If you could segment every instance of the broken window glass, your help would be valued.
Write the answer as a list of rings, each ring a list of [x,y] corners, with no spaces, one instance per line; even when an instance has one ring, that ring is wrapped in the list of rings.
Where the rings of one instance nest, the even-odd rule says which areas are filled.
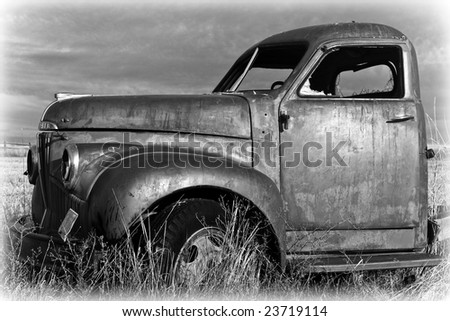
[[[395,46],[383,47],[360,47],[351,46],[335,49],[326,55],[299,89],[298,94],[301,96],[371,98],[401,98],[404,94],[401,48]]]

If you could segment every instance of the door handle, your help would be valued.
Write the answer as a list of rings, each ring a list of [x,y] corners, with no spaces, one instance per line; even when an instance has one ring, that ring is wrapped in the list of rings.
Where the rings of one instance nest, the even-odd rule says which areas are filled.
[[[414,120],[415,117],[411,115],[405,115],[407,114],[403,115],[395,116],[395,117],[391,119],[386,121],[386,123],[393,123],[402,122],[410,120]]]

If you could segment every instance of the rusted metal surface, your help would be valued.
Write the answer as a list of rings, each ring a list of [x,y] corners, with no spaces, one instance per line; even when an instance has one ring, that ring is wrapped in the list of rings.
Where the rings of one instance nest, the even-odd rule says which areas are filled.
[[[254,159],[253,162],[254,168],[263,173],[273,181],[280,190],[280,164],[278,144],[280,132],[278,126],[278,111],[280,98],[274,97],[267,95],[256,95],[254,96],[247,96],[251,108],[252,122],[253,154]]]
[[[366,251],[369,249],[373,251],[400,250],[410,249],[414,243],[415,236],[415,232],[413,228],[405,229],[398,229],[391,228],[387,229],[345,229],[337,230],[333,229],[320,231],[288,231],[286,240],[287,244],[286,246],[288,253],[311,252],[309,253],[331,251]]]
[[[340,235],[347,235],[348,240],[340,238],[338,242],[332,237],[322,246],[329,250],[336,250],[359,237],[364,250],[385,248],[385,250],[399,248],[421,248],[426,245],[427,205],[427,172],[426,158],[423,152],[426,146],[424,112],[418,96],[417,67],[412,45],[402,34],[393,29],[374,26],[346,24],[330,27],[328,35],[320,35],[330,48],[342,46],[362,46],[377,42],[381,45],[402,48],[402,67],[404,75],[404,95],[398,99],[357,98],[353,99],[299,97],[298,91],[305,78],[320,64],[327,51],[323,50],[314,53],[307,64],[300,69],[298,78],[288,91],[279,109],[290,116],[290,129],[281,133],[280,143],[293,141],[298,150],[312,142],[318,144],[309,149],[308,162],[323,161],[320,166],[301,164],[292,168],[281,168],[281,188],[288,205],[288,229],[293,231],[302,229],[312,231],[345,230]],[[366,242],[363,230],[367,229],[381,232],[377,242]],[[326,159],[326,152],[342,143],[339,154],[342,164],[335,159]],[[389,237],[397,229],[412,229],[397,243],[395,239]],[[410,114],[410,121],[400,122],[390,122],[396,115]],[[295,149],[290,149],[284,156],[286,161],[292,160]],[[334,30],[339,30],[339,37],[333,34]]]
[[[156,161],[150,160],[149,166],[141,167],[137,165],[145,157],[144,153],[130,158],[131,169],[125,170],[119,167],[108,169],[97,179],[90,195],[90,219],[102,224],[107,237],[112,239],[116,239],[123,235],[125,228],[156,201],[174,192],[203,187],[225,191],[231,191],[248,199],[266,215],[277,233],[280,240],[280,245],[284,247],[285,242],[283,205],[279,196],[279,191],[273,182],[264,175],[250,167],[245,167],[230,163],[222,159],[211,159],[207,161],[204,157],[196,158],[192,154],[178,155],[171,153],[165,153]],[[180,162],[187,164],[198,164],[198,166],[179,166]],[[208,162],[213,162],[215,166],[206,166]]]
[[[20,259],[26,260],[27,264],[32,264],[38,267],[47,266],[52,271],[60,272],[62,259],[67,259],[67,262],[74,262],[73,253],[69,246],[65,243],[57,236],[52,236],[42,233],[39,234],[30,232],[30,226],[21,226],[16,223],[12,227],[8,236],[8,240],[4,243],[8,251],[16,251],[15,255]],[[54,261],[57,256],[59,260]]]
[[[441,258],[435,255],[424,253],[402,252],[387,254],[376,253],[366,254],[361,254],[335,255],[337,254],[299,256],[297,255],[289,256],[287,261],[291,262],[300,261],[308,263],[308,271],[315,272],[350,272],[366,270],[390,269],[435,266],[441,263]]]
[[[291,168],[281,168],[281,178],[283,193],[290,207],[288,214],[289,229],[325,230],[332,229],[390,229],[419,227],[423,222],[421,215],[423,194],[427,194],[419,173],[421,155],[419,151],[417,122],[390,124],[385,122],[402,108],[416,116],[415,105],[410,103],[386,101],[382,103],[375,101],[364,102],[324,100],[290,101],[285,107],[291,117],[292,129],[282,133],[282,141],[295,141],[294,146],[304,146],[309,142],[319,142],[324,148],[312,148],[308,156],[311,161],[322,160],[321,166],[313,167],[304,164]],[[334,148],[340,141],[345,142],[339,152],[346,166],[338,164],[335,159],[330,159],[330,164],[326,164],[327,144]],[[288,150],[285,156],[286,160],[292,160],[294,155]],[[409,247],[415,247],[414,239],[410,239]],[[386,248],[395,245],[391,243],[385,243]],[[333,243],[338,250],[341,243]]]
[[[413,46],[402,33],[388,26],[373,24],[346,23],[302,28],[270,37],[252,47],[239,58],[211,95],[86,97],[67,97],[50,105],[43,116],[42,132],[39,139],[40,182],[35,188],[43,191],[43,198],[33,200],[35,215],[44,223],[41,233],[54,234],[70,207],[80,215],[72,230],[74,237],[84,237],[93,230],[111,240],[116,240],[123,236],[132,223],[161,200],[195,188],[233,193],[247,199],[266,216],[276,234],[283,263],[286,252],[295,253],[350,251],[410,251],[422,249],[427,245],[427,177],[425,122],[420,96],[417,62]],[[399,53],[394,60],[396,90],[391,97],[381,95],[351,98],[302,96],[299,90],[327,55],[343,46],[364,47],[395,47]],[[244,78],[250,66],[251,57],[258,59],[256,48],[283,46],[284,51],[287,44],[295,45],[298,62],[290,74],[275,90],[239,90],[235,80]],[[398,265],[391,255],[377,257],[376,263],[359,265],[366,269],[423,265],[426,259],[411,253],[402,257]],[[62,155],[69,145],[79,156],[75,175],[68,185],[61,179]],[[310,146],[307,158],[293,166],[286,164],[296,160],[296,153],[304,151],[304,146]],[[340,159],[327,156],[338,145]]]
[[[406,41],[406,36],[398,30],[389,26],[375,23],[353,23],[342,23],[328,24],[305,27],[284,32],[271,36],[260,42],[254,46],[272,45],[281,43],[304,42],[308,42],[312,48],[320,48],[321,45],[330,41],[354,39],[376,39],[380,40],[391,39]]]
[[[219,92],[224,91],[224,86],[227,78],[233,76],[233,71],[255,51],[255,48],[266,46],[270,46],[293,43],[304,44],[307,50],[300,62],[283,86],[278,90],[282,95],[289,89],[292,82],[302,70],[314,53],[328,43],[338,40],[342,41],[351,39],[356,40],[373,40],[377,42],[389,40],[396,40],[405,43],[410,43],[404,34],[394,28],[385,25],[368,23],[338,23],[334,24],[330,24],[306,27],[293,30],[274,35],[258,43],[251,47],[242,55],[238,58],[236,62],[214,90],[214,92]]]
[[[60,130],[87,130],[91,129],[100,130],[112,129],[126,131],[140,130],[151,131],[200,133],[245,138],[250,138],[250,116],[247,102],[242,97],[209,95],[197,96],[193,95],[187,96],[158,96],[138,96],[90,97],[57,101],[48,107],[41,120],[55,123]]]
[[[48,157],[48,165],[49,175],[61,183],[61,157],[65,148],[71,145],[75,145],[80,155],[79,168],[79,177],[74,187],[69,191],[83,200],[87,200],[92,186],[100,174],[110,161],[119,162],[125,157],[139,153],[149,154],[139,166],[146,166],[151,158],[150,154],[154,152],[159,153],[169,152],[190,153],[197,155],[205,155],[234,162],[246,167],[252,167],[252,141],[248,139],[203,135],[156,132],[133,132],[111,131],[88,132],[80,131],[61,131],[57,134],[47,133],[51,147]],[[124,161],[124,165],[131,166]]]

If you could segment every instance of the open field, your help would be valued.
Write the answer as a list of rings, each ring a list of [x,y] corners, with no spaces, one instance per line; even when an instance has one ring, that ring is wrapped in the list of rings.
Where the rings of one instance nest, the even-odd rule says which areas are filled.
[[[26,157],[29,146],[26,144],[11,144],[3,142],[5,143],[1,144],[0,151],[0,157]]]
[[[273,274],[270,279],[259,276],[259,263],[253,247],[231,242],[229,251],[220,265],[202,284],[187,287],[179,286],[168,286],[161,283],[157,276],[144,267],[143,260],[128,251],[120,251],[116,248],[105,248],[102,259],[102,267],[94,272],[87,263],[81,259],[90,253],[89,243],[81,250],[80,261],[76,263],[76,275],[71,274],[68,270],[58,276],[48,270],[31,270],[12,255],[2,250],[1,254],[2,258],[0,291],[5,298],[20,300],[42,300],[59,299],[82,300],[89,299],[112,300],[128,300],[147,299],[151,300],[196,299],[210,300],[214,298],[228,300],[269,300],[273,299],[292,300],[439,300],[450,297],[450,261],[446,260],[439,267],[424,269],[403,269],[387,271],[358,272],[338,274],[309,274],[304,271],[303,266],[292,266],[285,275]],[[0,188],[2,232],[8,242],[6,222],[30,213],[32,187],[23,174],[26,168],[25,157],[0,157]],[[450,163],[445,160],[429,160],[430,216],[438,212],[439,205],[448,205]],[[443,241],[434,245],[433,251],[447,255],[449,247]]]

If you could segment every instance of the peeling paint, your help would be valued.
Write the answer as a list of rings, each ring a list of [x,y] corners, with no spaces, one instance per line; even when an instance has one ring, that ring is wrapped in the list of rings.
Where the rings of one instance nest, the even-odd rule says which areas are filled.
[[[44,194],[50,205],[44,232],[57,228],[66,206],[78,207],[80,214],[77,236],[85,236],[94,229],[110,240],[116,240],[123,236],[132,222],[165,196],[202,186],[235,193],[248,199],[265,214],[272,225],[283,252],[286,245],[292,253],[315,251],[389,251],[421,249],[426,245],[427,178],[426,161],[422,154],[426,144],[424,114],[420,100],[416,57],[413,47],[402,33],[388,26],[352,23],[302,28],[270,37],[250,49],[238,60],[237,66],[258,46],[305,42],[306,52],[282,86],[274,90],[227,93],[228,76],[237,74],[235,65],[216,88],[216,93],[207,95],[86,97],[68,98],[54,102],[45,110],[42,120],[54,123],[60,131],[41,133],[41,171]],[[300,87],[330,48],[345,45],[354,46],[395,46],[401,53],[404,97],[328,97],[306,97],[298,94]],[[64,149],[75,144],[80,154],[79,171],[73,186],[65,187],[61,177],[61,159]],[[175,155],[184,159],[211,157],[219,163],[217,169],[204,166],[178,166]],[[314,143],[306,160],[322,160],[320,166],[312,166],[300,155],[302,163],[289,167],[286,160],[295,160],[295,153],[304,153],[303,145]],[[261,147],[266,139],[278,143],[291,143],[293,147],[281,156],[279,144],[267,152]],[[198,133],[197,141],[210,147],[206,153],[191,145],[190,136]],[[342,162],[326,156],[333,146],[341,146],[339,152]],[[279,116],[282,112],[289,116],[287,128],[279,128]],[[389,122],[404,113],[413,117],[407,122]],[[112,159],[111,165],[127,161],[129,166],[104,166],[105,159]],[[147,155],[161,156],[146,163]],[[230,146],[230,150],[221,150],[217,144]],[[105,149],[104,143],[118,143]],[[136,149],[135,155],[128,150],[130,146]]]

